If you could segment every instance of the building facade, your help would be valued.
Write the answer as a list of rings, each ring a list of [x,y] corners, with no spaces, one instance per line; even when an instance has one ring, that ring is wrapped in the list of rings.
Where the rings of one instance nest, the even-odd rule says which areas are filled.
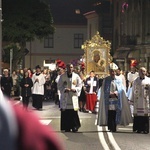
[[[83,49],[82,51],[81,46],[87,38],[87,21],[83,14],[87,12],[87,10],[88,10],[92,9],[92,5],[91,0],[84,0],[80,1],[72,0],[48,0],[42,0],[45,2],[49,5],[51,12],[53,17],[55,30],[54,34],[48,36],[41,40],[35,40],[27,43],[27,48],[29,52],[25,57],[25,67],[28,67],[33,68],[38,64],[41,66],[46,66],[50,63],[57,59],[60,59],[66,63],[73,61],[71,60],[79,59],[81,58],[83,54]]]
[[[114,23],[113,24],[113,40],[112,44],[113,44],[112,48],[113,52],[113,56],[118,65],[124,70],[127,71],[129,70],[131,61],[135,59],[138,63],[137,69],[141,66],[142,66],[146,67],[150,72],[150,63],[149,65],[150,57],[150,6],[150,0],[125,0],[127,1],[121,0],[114,0],[113,3],[113,10],[114,14],[113,19]]]
[[[81,48],[82,42],[89,40],[98,30],[100,34],[105,40],[109,40],[112,44],[111,45],[111,54],[116,62],[122,70],[127,71],[129,70],[131,61],[135,59],[138,63],[137,67],[144,66],[150,71],[150,16],[150,0],[110,0],[102,1],[99,3],[93,3],[89,0],[83,0],[80,2],[76,2],[76,0],[64,0],[63,2],[60,0],[55,0],[57,1],[50,0],[50,6],[54,20],[54,25],[56,29],[55,33],[49,37],[40,41],[36,40],[32,42],[27,43],[27,47],[29,51],[25,58],[25,66],[33,68],[37,64],[43,66],[45,62],[50,62],[57,59],[62,59],[66,63],[70,62],[71,60],[78,59],[83,55],[83,51]]]
[[[42,0],[49,5],[51,10],[54,21],[54,25],[56,29],[55,33],[46,39],[32,41],[27,43],[27,48],[29,52],[25,57],[25,66],[32,68],[37,64],[44,66],[45,62],[47,63],[52,62],[57,59],[62,59],[66,64],[72,60],[81,58],[84,53],[80,46],[84,43],[84,41],[88,40],[99,31],[101,36],[108,40],[112,43],[112,7],[112,3],[108,0],[100,2],[98,1],[84,0],[80,1],[74,0],[47,0]]]
[[[29,51],[29,52],[25,57],[25,66],[28,67],[33,68],[38,64],[41,66],[48,66],[49,63],[53,63],[54,61],[55,60],[60,59],[67,63],[71,62],[71,60],[78,59],[80,59],[81,58],[83,54],[83,50],[81,50],[81,46],[86,38],[87,34],[87,27],[83,25],[84,26],[64,25],[56,25],[56,30],[54,34],[47,37],[41,40],[41,41],[37,39],[38,40],[32,41],[27,43],[27,48]]]

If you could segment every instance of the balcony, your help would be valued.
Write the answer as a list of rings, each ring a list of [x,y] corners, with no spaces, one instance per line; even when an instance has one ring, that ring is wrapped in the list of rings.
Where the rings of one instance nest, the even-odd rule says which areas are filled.
[[[120,45],[122,46],[131,45],[146,44],[150,44],[150,35],[145,35],[147,36],[143,37],[143,40],[142,37],[137,35],[138,36],[129,36],[123,35],[121,36],[120,37]]]
[[[126,37],[126,35],[122,35],[121,37],[120,35],[120,44],[121,46],[130,45],[137,45],[137,41],[138,37],[136,36],[131,36],[127,35]]]

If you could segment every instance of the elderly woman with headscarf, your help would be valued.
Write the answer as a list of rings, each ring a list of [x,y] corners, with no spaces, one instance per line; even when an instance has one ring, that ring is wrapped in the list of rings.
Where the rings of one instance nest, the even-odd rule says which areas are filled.
[[[4,95],[8,97],[9,99],[11,96],[11,91],[13,86],[13,82],[12,78],[9,74],[9,70],[8,69],[4,69],[3,72],[3,76],[1,78],[1,89]]]

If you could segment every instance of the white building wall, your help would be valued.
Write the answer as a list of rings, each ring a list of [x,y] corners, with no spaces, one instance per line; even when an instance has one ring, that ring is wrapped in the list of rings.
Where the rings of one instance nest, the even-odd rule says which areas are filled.
[[[55,26],[56,30],[54,34],[54,48],[44,48],[44,40],[36,40],[32,42],[28,42],[27,44],[27,48],[29,51],[28,55],[26,55],[25,60],[25,67],[28,67],[33,68],[37,65],[43,66],[44,60],[53,60],[60,59],[66,63],[68,63],[72,60],[80,58],[83,54],[84,53],[82,49],[80,48],[74,48],[74,34],[78,34],[80,33],[84,35],[83,43],[87,38],[87,27],[85,26],[68,26],[62,25],[64,26],[58,25],[60,26]]]
[[[98,30],[99,32],[98,25],[98,18],[92,18],[88,20],[88,34],[89,32],[88,36],[89,34],[88,38],[90,41],[91,37],[93,37],[97,32]],[[90,34],[90,32],[91,32],[91,33]]]
[[[90,11],[92,12],[89,12],[85,14],[84,14],[87,19],[88,22],[87,27],[87,39],[90,40],[92,36],[93,37],[97,32],[98,30],[99,32],[99,17],[97,13],[94,11]]]

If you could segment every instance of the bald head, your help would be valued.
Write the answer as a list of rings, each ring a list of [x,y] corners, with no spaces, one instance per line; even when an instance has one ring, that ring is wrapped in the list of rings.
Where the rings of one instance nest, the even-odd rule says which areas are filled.
[[[142,67],[140,67],[139,71],[139,75],[142,79],[143,78],[146,76],[147,72],[146,68]]]

